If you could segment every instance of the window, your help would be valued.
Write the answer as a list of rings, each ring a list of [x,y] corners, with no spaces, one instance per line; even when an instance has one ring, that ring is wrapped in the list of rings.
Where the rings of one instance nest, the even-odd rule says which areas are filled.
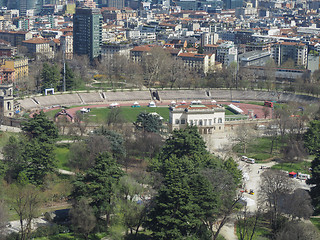
[[[192,127],[193,124],[193,120],[190,120],[189,122]]]
[[[199,120],[199,126],[202,126],[203,125],[203,121],[201,120]]]
[[[222,123],[222,118],[219,118],[218,121],[218,123]]]
[[[221,130],[221,126],[219,126],[219,130]]]
[[[197,125],[197,121],[199,120],[194,120],[194,125]]]
[[[209,124],[211,127],[212,123],[212,119],[209,119]]]
[[[181,124],[185,124],[186,123],[185,119],[181,119]]]
[[[176,119],[175,122],[175,124],[179,124],[179,119]]]
[[[207,124],[207,119],[203,120],[203,125],[206,126]]]
[[[214,123],[216,123],[216,118],[214,118]]]

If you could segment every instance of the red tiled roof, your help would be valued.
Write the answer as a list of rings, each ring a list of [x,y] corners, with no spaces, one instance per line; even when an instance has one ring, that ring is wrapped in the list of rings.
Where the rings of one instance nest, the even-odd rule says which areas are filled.
[[[50,41],[39,38],[34,38],[32,39],[23,41],[24,43],[39,44],[50,43],[48,42]]]

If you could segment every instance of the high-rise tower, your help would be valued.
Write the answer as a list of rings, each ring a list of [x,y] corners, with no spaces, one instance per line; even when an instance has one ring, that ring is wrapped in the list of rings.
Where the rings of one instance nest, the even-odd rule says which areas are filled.
[[[99,9],[93,8],[76,8],[76,12],[73,16],[73,48],[74,54],[81,55],[87,55],[91,60],[100,56],[101,55],[102,35],[102,16]]]

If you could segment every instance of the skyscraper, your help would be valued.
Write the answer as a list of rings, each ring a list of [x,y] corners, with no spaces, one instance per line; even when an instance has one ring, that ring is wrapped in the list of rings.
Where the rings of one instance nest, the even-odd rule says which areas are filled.
[[[102,38],[102,16],[99,9],[93,8],[76,8],[76,12],[73,16],[73,48],[74,54],[81,55],[87,55],[91,60],[95,58],[100,56],[101,52]]]

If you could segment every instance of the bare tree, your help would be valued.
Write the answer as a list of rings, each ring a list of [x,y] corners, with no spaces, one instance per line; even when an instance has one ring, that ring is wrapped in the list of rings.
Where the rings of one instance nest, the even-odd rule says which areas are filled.
[[[277,221],[282,212],[281,205],[281,199],[283,199],[284,194],[289,194],[293,191],[295,184],[292,179],[290,179],[287,175],[280,171],[276,170],[270,170],[272,169],[264,171],[261,175],[260,182],[260,186],[258,200],[260,207],[268,212],[270,217],[270,221],[272,229],[276,230],[278,228]]]
[[[9,194],[9,203],[12,209],[16,212],[19,217],[20,225],[20,239],[25,240],[29,239],[31,232],[32,222],[33,218],[37,217],[39,207],[41,203],[41,199],[40,192],[35,186],[31,185],[16,185],[12,184],[10,187],[8,194]]]
[[[265,119],[269,116],[270,116],[271,109],[267,107],[263,107],[262,112],[263,110],[263,115]]]
[[[318,230],[313,224],[309,223],[299,222],[295,221],[291,221],[286,223],[284,227],[277,233],[275,239],[278,240],[290,240],[294,239],[305,240],[315,240],[320,239],[320,234]]]
[[[280,204],[282,203],[283,205],[281,208],[283,212],[283,213],[287,214],[291,216],[292,220],[298,219],[299,220],[303,218],[304,219],[310,219],[310,217],[313,213],[313,209],[312,207],[310,194],[306,190],[302,189],[297,189],[292,193],[290,194],[286,194]]]
[[[108,115],[107,116],[106,122],[109,127],[112,125],[122,125],[124,123],[124,119],[122,115],[122,111],[121,108],[112,108]]]
[[[160,47],[153,47],[150,52],[143,57],[142,63],[145,74],[146,80],[146,85],[148,88],[153,87],[155,83],[159,83],[162,82],[162,85],[163,84],[166,77],[164,76],[168,73],[168,69],[169,65],[168,65],[170,57],[169,53]]]
[[[235,135],[234,140],[240,144],[241,146],[242,144],[243,152],[244,153],[246,153],[247,149],[247,147],[249,143],[256,135],[256,134],[253,128],[250,126],[244,124],[242,125],[237,127],[235,131]]]

